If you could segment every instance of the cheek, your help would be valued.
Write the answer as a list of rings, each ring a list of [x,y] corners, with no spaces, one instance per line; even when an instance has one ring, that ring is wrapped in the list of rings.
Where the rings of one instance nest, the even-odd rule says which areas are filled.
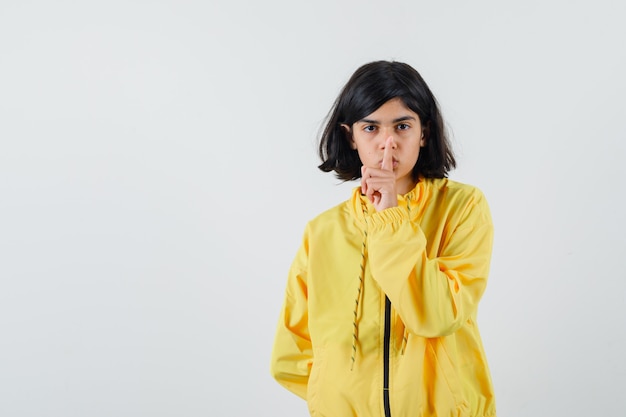
[[[417,147],[414,151],[414,157],[416,163],[421,153],[421,147]]]
[[[360,156],[367,156],[372,155],[376,153],[376,149],[366,144],[360,143],[356,148]]]
[[[363,150],[359,152],[359,155],[362,161],[365,162],[369,161],[373,157],[371,156],[375,154],[370,150]]]
[[[373,166],[377,161],[377,155],[375,151],[370,149],[364,149],[360,148],[358,151],[359,158],[362,164],[366,166]]]

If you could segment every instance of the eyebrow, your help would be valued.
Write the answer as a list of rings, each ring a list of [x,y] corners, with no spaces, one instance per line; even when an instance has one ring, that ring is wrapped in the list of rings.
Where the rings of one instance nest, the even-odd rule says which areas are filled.
[[[396,123],[409,120],[416,120],[415,117],[409,116],[404,116],[393,120],[392,123]],[[358,123],[377,124],[375,125],[381,124],[381,122],[376,120],[368,119],[362,119],[358,121]]]

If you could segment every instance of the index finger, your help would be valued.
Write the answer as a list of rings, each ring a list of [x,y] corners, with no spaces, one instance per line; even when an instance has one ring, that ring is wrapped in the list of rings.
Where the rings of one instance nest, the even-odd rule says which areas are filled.
[[[386,140],[381,167],[382,170],[392,170],[393,168],[393,159],[391,150],[392,146],[392,137],[390,137]]]

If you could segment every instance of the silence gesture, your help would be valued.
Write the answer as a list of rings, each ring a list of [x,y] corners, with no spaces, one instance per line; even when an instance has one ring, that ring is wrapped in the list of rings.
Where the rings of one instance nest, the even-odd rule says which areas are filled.
[[[391,136],[386,139],[385,144],[382,161],[379,167],[370,167],[362,166],[361,171],[362,174],[361,183],[362,194],[366,195],[377,211],[381,211],[387,208],[396,207],[398,203],[397,199],[396,182],[395,174],[393,170],[393,150],[396,146],[393,137]]]

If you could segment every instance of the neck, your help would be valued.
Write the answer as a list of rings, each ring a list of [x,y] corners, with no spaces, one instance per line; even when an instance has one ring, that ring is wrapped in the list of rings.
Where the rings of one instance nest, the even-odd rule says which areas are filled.
[[[413,190],[419,181],[420,180],[412,180],[408,181],[396,182],[396,189],[398,194],[403,195],[404,195]]]

